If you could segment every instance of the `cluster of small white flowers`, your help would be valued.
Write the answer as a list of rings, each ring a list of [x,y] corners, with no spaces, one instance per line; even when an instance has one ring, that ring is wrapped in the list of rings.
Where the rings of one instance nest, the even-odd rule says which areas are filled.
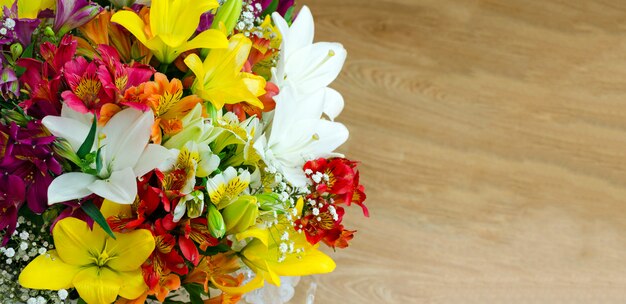
[[[24,267],[37,256],[44,254],[50,249],[54,248],[49,233],[47,232],[48,228],[37,225],[20,216],[17,222],[17,228],[6,246],[0,248],[0,303],[13,304],[21,303],[32,304],[59,304],[64,303],[69,294],[67,290],[53,291],[25,289],[21,287],[18,281],[19,274]]]
[[[0,35],[5,36],[7,36],[8,33],[14,32],[14,31],[16,24],[15,20],[14,20],[11,18],[6,18],[0,25]]]
[[[257,2],[254,6],[249,0],[248,1],[244,1],[241,14],[237,23],[236,26],[237,31],[244,33],[244,35],[249,36],[252,32],[253,34],[256,24],[261,22],[260,18],[254,17],[260,13],[261,13],[262,9],[261,5]]]

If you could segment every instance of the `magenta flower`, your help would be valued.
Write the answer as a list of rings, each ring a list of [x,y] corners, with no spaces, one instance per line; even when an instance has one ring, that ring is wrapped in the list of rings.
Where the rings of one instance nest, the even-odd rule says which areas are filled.
[[[62,92],[61,97],[69,107],[78,112],[83,113],[93,112],[98,113],[103,104],[115,102],[114,88],[115,86],[107,72],[103,73],[99,70],[99,66],[95,61],[89,62],[83,57],[78,57],[68,62],[64,65],[64,77],[70,89]]]
[[[0,231],[5,229],[5,233],[1,245],[5,246],[15,230],[18,216],[18,212],[24,203],[25,199],[25,186],[23,181],[20,177],[13,175],[2,175],[0,178]]]
[[[98,4],[89,2],[86,0],[56,0],[56,14],[54,22],[53,29],[59,37],[73,29],[77,28],[86,23],[99,14],[102,9]]]
[[[155,72],[152,67],[136,63],[131,66],[122,63],[118,53],[113,46],[99,45],[98,50],[100,56],[95,58],[91,63],[82,57],[78,57],[73,60],[66,63],[64,69],[64,76],[70,90],[64,91],[61,96],[67,105],[74,110],[81,113],[93,112],[98,115],[102,106],[107,103],[117,103],[126,90],[132,86],[136,86],[149,80]]]
[[[22,127],[13,122],[9,125],[0,125],[0,175],[4,176],[9,175],[20,177],[25,186],[25,198],[29,209],[36,213],[41,213],[46,210],[48,205],[47,192],[48,187],[53,179],[53,174],[58,175],[62,173],[62,167],[55,157],[52,148],[54,137],[46,134],[40,121],[30,121],[27,126]]]
[[[116,102],[117,102],[128,88],[139,85],[150,80],[156,71],[150,65],[144,65],[139,63],[135,63],[131,66],[122,63],[118,52],[114,47],[106,45],[100,45],[97,50],[101,57],[94,60],[99,64],[99,74],[103,79],[103,84],[107,86],[107,89],[114,90],[117,94]]]

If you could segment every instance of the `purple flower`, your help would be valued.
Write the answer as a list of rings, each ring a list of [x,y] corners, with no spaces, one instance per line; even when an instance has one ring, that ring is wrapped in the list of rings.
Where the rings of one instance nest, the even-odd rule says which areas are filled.
[[[13,122],[9,125],[0,125],[0,175],[10,175],[19,177],[25,185],[25,199],[28,207],[35,213],[41,213],[46,210],[48,205],[47,194],[47,189],[53,179],[53,174],[58,175],[62,173],[62,167],[54,155],[52,148],[54,137],[46,134],[40,121],[31,121],[24,128]]]
[[[209,11],[210,12],[203,13],[200,18],[200,22],[196,31],[196,33],[199,33],[204,31],[210,29],[212,24],[215,17],[213,13]]]
[[[40,19],[18,19],[17,8],[15,3],[12,8],[4,7],[2,16],[0,19],[0,44],[6,45],[18,42],[23,46],[28,46],[31,42],[31,38],[34,31],[40,23]]]
[[[18,211],[24,203],[25,195],[25,186],[23,181],[19,176],[4,174],[0,178],[0,230],[5,230],[5,233],[1,245],[5,246],[15,230],[18,216]]]
[[[100,6],[95,3],[90,3],[86,0],[56,0],[56,14],[54,22],[53,29],[59,37],[70,31],[86,23],[99,14],[102,9]]]

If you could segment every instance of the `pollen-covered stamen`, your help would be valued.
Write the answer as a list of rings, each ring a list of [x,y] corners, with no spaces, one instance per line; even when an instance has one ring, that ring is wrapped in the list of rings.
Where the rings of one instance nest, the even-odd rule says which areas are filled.
[[[126,89],[128,82],[128,76],[126,75],[122,75],[124,76],[117,77],[115,80],[115,85],[118,90],[123,93]]]
[[[74,90],[75,95],[77,96],[89,106],[95,104],[99,101],[98,94],[102,87],[102,83],[98,79],[89,77],[83,77],[79,83]]]
[[[183,91],[179,90],[174,93],[166,92],[162,95],[159,97],[159,101],[158,106],[156,110],[156,115],[159,116],[163,115],[167,112],[175,105],[181,100]]]

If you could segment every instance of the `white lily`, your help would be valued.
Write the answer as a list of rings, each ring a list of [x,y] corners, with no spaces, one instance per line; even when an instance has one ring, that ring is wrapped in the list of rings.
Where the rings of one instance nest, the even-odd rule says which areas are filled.
[[[176,157],[176,152],[154,144],[148,144],[150,137],[150,131],[154,121],[154,117],[152,111],[144,112],[131,108],[127,108],[114,115],[102,129],[98,130],[96,138],[101,139],[94,144],[93,151],[99,147],[102,164],[101,170],[95,175],[79,172],[66,173],[53,180],[48,190],[48,199],[51,204],[82,198],[94,193],[101,197],[120,204],[132,204],[137,193],[136,178],[141,176],[156,168],[166,171]],[[76,152],[87,137],[93,118],[93,114],[80,114],[64,106],[61,116],[48,116],[43,119],[43,123],[54,136],[67,139]]]
[[[254,147],[265,162],[278,171],[293,185],[297,187],[302,187],[306,185],[307,180],[302,168],[307,160],[322,157],[334,157],[343,155],[332,152],[348,139],[349,133],[346,127],[340,123],[326,120],[321,118],[324,108],[323,91],[306,95],[297,95],[291,87],[286,87],[280,94],[275,97],[276,105],[271,128],[255,142]]]
[[[341,94],[327,86],[335,80],[342,68],[346,58],[347,52],[340,43],[318,42],[313,44],[314,32],[314,23],[311,11],[305,5],[300,11],[291,28],[281,15],[275,12],[272,17],[282,36],[282,42],[280,56],[276,68],[272,68],[272,81],[280,88],[281,92],[288,86],[293,88],[298,95],[303,95],[323,92],[323,111],[332,121],[343,110],[344,102]]]

